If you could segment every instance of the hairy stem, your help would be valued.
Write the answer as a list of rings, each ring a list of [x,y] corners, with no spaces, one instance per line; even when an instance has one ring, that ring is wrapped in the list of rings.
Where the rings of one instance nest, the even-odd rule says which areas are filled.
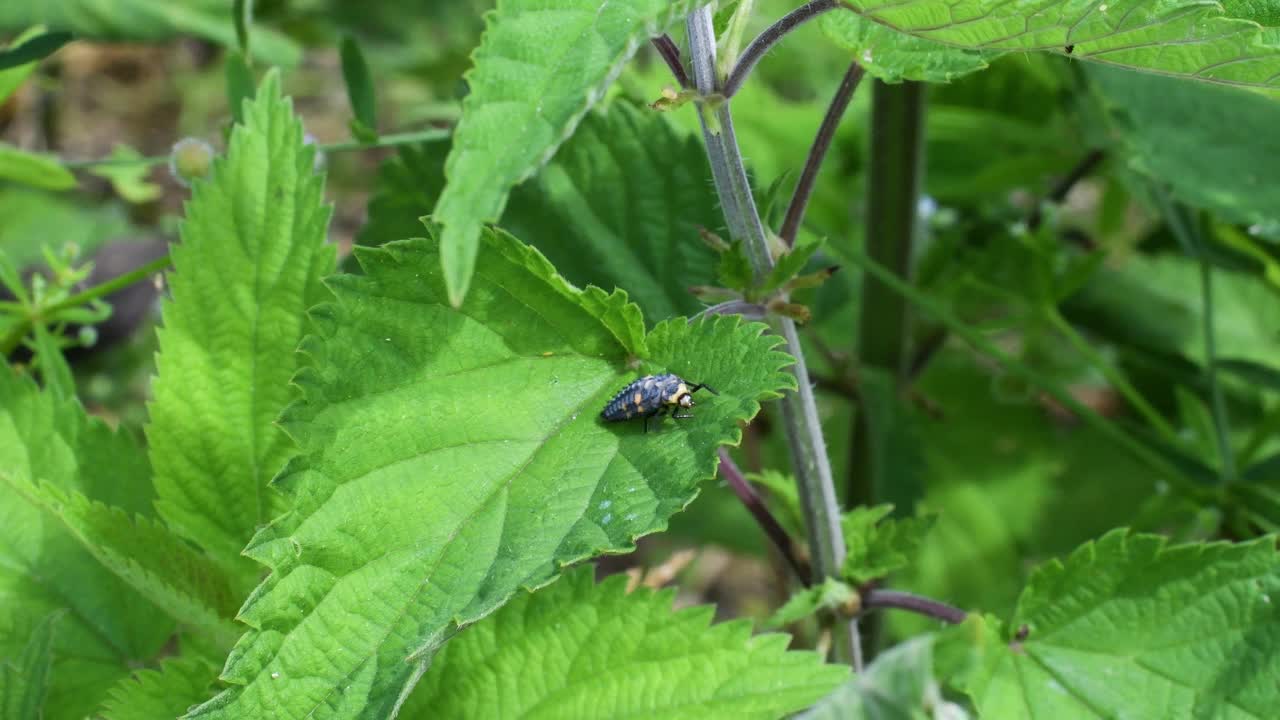
[[[863,610],[869,610],[889,608],[905,610],[936,619],[949,624],[960,624],[968,617],[964,610],[939,601],[905,592],[881,589],[872,589],[861,593]]]
[[[839,0],[813,0],[788,14],[765,30],[746,47],[725,83],[722,92],[727,97],[732,97],[740,88],[747,77],[765,54],[779,41],[798,26],[824,13],[840,6]]]
[[[781,402],[789,446],[815,567],[815,578],[838,575],[846,551],[840,525],[840,510],[818,415],[813,390],[794,321],[784,317],[773,320],[774,327],[785,339],[787,351],[793,356],[797,390],[786,395]],[[762,278],[774,265],[767,237],[757,210],[733,128],[729,104],[726,100],[713,107],[699,102],[700,119],[714,180],[731,234],[746,246],[757,278]],[[710,5],[704,5],[690,13],[687,24],[693,73],[697,91],[705,97],[720,91],[716,70],[716,45]],[[833,637],[836,657],[861,669],[861,651],[856,622],[838,621]]]
[[[330,153],[400,146],[447,139],[450,135],[452,130],[440,128],[432,128],[419,131],[382,135],[373,143],[366,143],[356,140],[351,140],[317,146],[321,152]],[[116,158],[104,158],[95,160],[63,161],[62,166],[68,169],[81,169],[114,166],[151,166],[164,164],[170,161],[170,155],[160,155],[126,159]]]
[[[719,472],[754,518],[796,575],[798,580],[806,587],[811,586],[810,571],[801,560],[794,541],[774,516],[734,462],[725,448],[719,450]]]
[[[817,133],[787,209],[779,234],[789,248],[794,244],[816,181],[819,169],[833,139],[838,126],[864,73],[863,68],[855,61],[850,66],[829,106]]]

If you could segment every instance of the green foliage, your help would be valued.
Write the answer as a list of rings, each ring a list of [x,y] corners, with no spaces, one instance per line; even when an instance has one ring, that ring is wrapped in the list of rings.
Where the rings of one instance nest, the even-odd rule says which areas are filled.
[[[41,189],[54,190],[65,190],[76,186],[75,176],[60,164],[56,158],[47,155],[25,151],[14,147],[6,143],[0,143],[0,180],[8,180]]]
[[[963,720],[968,716],[960,707],[942,700],[939,685],[933,674],[934,636],[923,635],[901,643],[880,653],[864,672],[853,678],[808,710],[796,716],[796,720],[940,720],[944,718]]]
[[[935,522],[934,516],[885,519],[893,510],[892,504],[870,507],[857,507],[843,516],[842,525],[847,551],[842,577],[852,582],[860,583],[879,578],[910,564],[916,551]]]
[[[1133,169],[1147,179],[1168,185],[1177,198],[1193,206],[1213,210],[1231,221],[1257,225],[1257,231],[1280,238],[1280,170],[1268,159],[1280,155],[1280,140],[1274,130],[1280,123],[1280,102],[1261,94],[1207,84],[1185,83],[1173,79],[1122,72],[1106,68],[1093,68],[1089,75],[1110,112],[1115,143]]]
[[[9,368],[0,373],[0,495],[0,656],[16,656],[48,614],[62,612],[56,635],[52,674],[43,713],[50,720],[81,718],[93,711],[105,690],[129,672],[129,667],[152,657],[167,640],[173,625],[155,605],[99,564],[57,519],[12,489],[14,484],[42,481],[65,492],[73,491],[133,513],[150,514],[151,493],[145,456],[127,436],[110,431],[101,421],[89,419],[74,399],[38,390],[29,378],[19,378]]]
[[[344,717],[385,717],[420,669],[455,628],[473,623],[504,603],[518,588],[543,586],[567,563],[630,548],[635,537],[662,529],[668,517],[694,499],[699,481],[714,475],[716,446],[738,441],[738,424],[792,382],[785,355],[770,350],[779,342],[735,318],[661,323],[646,336],[640,311],[621,293],[574,289],[559,278],[541,254],[506,235],[485,233],[473,289],[460,310],[449,304],[435,240],[411,240],[360,253],[365,276],[341,276],[331,282],[338,302],[314,311],[322,335],[305,346],[311,365],[297,378],[306,398],[287,413],[283,423],[303,448],[277,481],[294,500],[293,508],[258,534],[245,552],[274,571],[239,614],[252,628],[236,648],[223,676],[233,687],[193,715],[206,719],[261,714],[268,707],[289,713],[334,712]],[[639,423],[603,424],[597,415],[617,389],[642,372],[670,371],[711,384],[720,391],[679,428],[667,421],[645,435]]]
[[[802,709],[847,677],[847,667],[823,664],[813,652],[787,652],[787,635],[751,635],[749,622],[739,620],[709,627],[713,608],[703,606],[672,611],[673,592],[642,589],[627,594],[624,577],[614,576],[596,586],[588,567],[570,572],[551,586],[516,599],[447,645],[434,662],[400,716],[409,720],[438,717],[549,718],[643,717],[648,718],[774,718]]]
[[[70,34],[59,32],[44,32],[44,27],[36,26],[19,35],[10,42],[6,49],[0,50],[0,102],[7,100],[35,69],[40,60],[54,52],[71,39]]]
[[[162,194],[162,187],[149,181],[150,169],[145,163],[138,162],[143,157],[138,151],[126,145],[116,145],[109,159],[117,162],[91,169],[90,172],[108,180],[114,190],[121,198],[130,203],[144,203],[158,199]]]
[[[820,584],[802,590],[792,595],[769,620],[768,625],[772,627],[783,627],[801,620],[822,611],[844,612],[849,615],[856,611],[857,592],[845,582],[827,576]]]
[[[989,61],[999,55],[999,51],[959,49],[903,33],[861,17],[855,13],[838,11],[825,14],[820,20],[824,33],[841,47],[851,52],[853,57],[869,75],[888,82],[900,82],[904,80],[935,82],[949,82],[964,75],[985,69]]]
[[[1117,0],[1103,4],[1047,0],[1018,4],[995,0],[928,1],[905,4],[891,0],[851,0],[847,4],[862,17],[916,37],[956,47],[989,51],[1017,51],[1038,50],[1072,54],[1073,58],[1170,75],[1228,84],[1276,87],[1280,79],[1280,46],[1271,32],[1252,21],[1255,14],[1242,7],[1226,9],[1214,2],[1151,3],[1146,0]]]
[[[364,55],[355,39],[346,36],[342,41],[340,51],[343,75],[349,100],[354,116],[350,125],[353,135],[364,141],[372,142],[377,140],[377,106],[373,79]]]
[[[231,3],[219,0],[42,0],[39,2],[6,2],[0,6],[0,30],[14,30],[41,23],[56,31],[67,31],[78,37],[110,41],[163,41],[181,35],[195,35],[231,48],[237,45]],[[279,33],[258,27],[255,34],[258,57],[270,63],[291,66],[297,64],[300,54],[299,46]]]
[[[623,101],[614,101],[602,112],[589,112],[576,131],[535,179],[515,188],[501,225],[543,252],[566,278],[578,285],[618,286],[653,320],[697,312],[702,307],[689,292],[690,287],[708,282],[714,273],[715,254],[698,239],[699,228],[717,229],[722,223],[706,164],[696,139],[679,137],[662,115]]]
[[[682,0],[640,0],[628,3],[598,3],[591,0],[571,0],[550,11],[534,0],[504,0],[489,17],[485,36],[474,54],[475,67],[467,76],[470,87],[446,166],[447,185],[435,207],[436,220],[443,225],[441,256],[453,306],[460,306],[471,282],[483,223],[498,221],[511,188],[548,161],[640,44],[669,25],[687,6]]]
[[[197,184],[172,257],[171,300],[166,302],[147,434],[151,459],[156,471],[157,509],[174,531],[195,542],[224,563],[236,557],[253,532],[284,508],[281,498],[266,485],[293,452],[292,443],[274,423],[281,410],[295,397],[288,382],[300,364],[294,352],[306,329],[305,310],[327,297],[319,279],[333,269],[334,251],[324,243],[329,212],[323,201],[323,178],[313,172],[314,149],[302,143],[302,128],[280,93],[277,75],[269,74],[254,101],[246,106],[246,122],[233,130],[226,158],[217,159],[210,179]],[[240,582],[250,578],[252,567],[237,566]]]
[[[206,661],[197,657],[178,657],[163,660],[155,670],[140,670],[113,687],[102,707],[101,717],[105,720],[156,720],[179,717],[190,707],[206,699],[211,695],[210,686],[218,670]]]
[[[53,640],[60,613],[55,612],[43,619],[32,632],[21,655],[9,661],[0,656],[0,718],[7,720],[23,720],[40,717],[48,688],[53,652]]]
[[[1159,697],[1161,717],[1269,717],[1280,702],[1280,690],[1273,680],[1280,672],[1280,657],[1272,651],[1280,642],[1280,611],[1273,599],[1280,590],[1280,570],[1274,537],[1242,544],[1212,543],[1167,547],[1164,538],[1116,531],[1081,547],[1063,562],[1051,562],[1033,574],[1009,623],[994,621],[979,635],[978,660],[966,687],[984,717],[1109,717],[1149,707]]]

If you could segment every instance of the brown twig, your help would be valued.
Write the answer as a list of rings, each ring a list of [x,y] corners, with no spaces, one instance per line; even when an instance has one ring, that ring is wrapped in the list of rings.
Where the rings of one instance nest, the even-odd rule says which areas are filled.
[[[746,507],[795,573],[802,584],[808,587],[811,583],[809,570],[800,560],[794,541],[773,515],[760,496],[750,484],[729,455],[726,449],[722,448],[719,452],[720,462],[719,471],[741,501]]]

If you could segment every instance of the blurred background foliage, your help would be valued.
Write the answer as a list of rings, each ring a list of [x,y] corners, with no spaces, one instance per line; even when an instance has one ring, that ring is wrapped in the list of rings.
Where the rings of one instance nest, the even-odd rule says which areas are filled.
[[[878,443],[884,469],[879,490],[901,513],[934,512],[940,518],[917,563],[891,583],[970,608],[1008,612],[1031,566],[1122,524],[1186,539],[1251,536],[1280,526],[1280,154],[1280,107],[1273,96],[1102,68],[1055,56],[1010,54],[980,72],[929,87],[921,226],[914,259],[916,285],[931,302],[1169,463],[1154,466],[956,337],[955,328],[916,307],[913,323],[916,374],[905,389],[855,366],[860,272],[851,251],[863,245],[870,87],[859,90],[820,175],[803,234],[827,239],[812,265],[843,268],[821,288],[797,295],[814,313],[804,332],[837,479],[851,474],[852,420],[861,401],[890,409]],[[715,255],[699,240],[699,229],[724,233],[691,107],[659,114],[648,107],[673,80],[647,48],[547,167],[514,191],[501,224],[543,251],[572,282],[628,288],[650,321],[701,309],[687,287],[716,283]],[[72,31],[79,39],[42,64],[0,108],[0,141],[75,163],[131,153],[161,156],[182,136],[201,138],[220,148],[231,116],[226,78],[236,40],[228,3],[220,0],[48,0],[0,7],[0,37],[11,38],[36,23]],[[373,73],[381,132],[449,126],[458,115],[471,50],[478,42],[488,2],[268,0],[257,3],[250,54],[258,71],[278,63],[309,133],[322,143],[347,140],[350,115],[337,47],[343,37],[356,38]],[[80,260],[119,274],[164,251],[188,194],[159,164],[78,171],[76,188],[57,192],[0,180],[0,250],[25,273],[38,271],[45,251],[72,247]],[[763,206],[775,223],[850,54],[813,22],[797,31],[768,56],[733,103],[739,135]],[[787,573],[734,495],[720,483],[711,483],[667,534],[646,539],[634,556],[603,560],[606,571],[649,565],[680,579],[685,601],[716,601],[721,615],[766,615],[787,593]],[[442,186],[446,142],[327,155],[328,194],[336,209],[330,237],[342,250],[417,235]],[[153,360],[156,287],[117,302],[117,323],[72,355],[78,390],[90,409],[140,434]],[[1215,280],[1214,322],[1239,480],[1224,482],[1211,418],[1198,262],[1161,221],[1153,182],[1192,209]],[[772,406],[748,430],[736,458],[747,472],[789,471],[781,430]],[[794,7],[793,0],[759,0],[748,36]],[[890,637],[919,631],[926,621],[904,614],[889,621]],[[1133,397],[1143,398],[1168,433],[1134,408]],[[777,514],[788,514],[786,493],[773,493]]]

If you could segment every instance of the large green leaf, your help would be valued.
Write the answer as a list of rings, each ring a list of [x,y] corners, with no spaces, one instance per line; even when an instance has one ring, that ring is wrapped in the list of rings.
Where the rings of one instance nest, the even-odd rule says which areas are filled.
[[[40,0],[36,2],[0,2],[0,31],[21,29],[32,25],[43,24],[54,30],[68,31],[79,37],[110,41],[165,41],[180,35],[195,35],[229,47],[236,47],[236,35],[232,19],[232,3],[227,0]],[[285,36],[263,27],[254,27],[253,49],[260,58],[272,64],[292,66],[300,59],[300,48]]]
[[[1051,562],[1033,574],[998,642],[985,642],[980,662],[966,685],[983,717],[1058,718],[1113,718],[1146,711],[1163,718],[1272,718],[1280,701],[1280,605],[1280,563],[1274,537],[1243,544],[1212,543],[1166,547],[1164,538],[1116,531],[1080,548],[1063,562]]]
[[[443,227],[441,256],[452,304],[459,307],[470,286],[483,223],[498,221],[511,188],[548,160],[641,44],[682,15],[688,0],[637,0],[601,3],[596,0],[565,0],[550,5],[544,0],[502,0],[490,15],[482,43],[474,54],[475,67],[466,75],[470,86],[446,166],[447,184],[433,213]]]
[[[172,251],[171,299],[165,303],[148,433],[160,514],[176,532],[198,543],[222,562],[233,563],[256,529],[284,508],[280,496],[266,486],[293,452],[293,444],[274,423],[280,412],[295,396],[288,382],[300,364],[295,351],[306,327],[306,310],[327,297],[320,279],[334,268],[334,250],[324,242],[329,209],[323,202],[323,177],[313,172],[314,148],[303,144],[301,125],[280,93],[278,75],[271,72],[264,81],[256,100],[246,106],[245,124],[234,128],[226,157],[216,160],[210,179],[197,185],[181,228],[181,241]],[[243,561],[240,569],[252,576],[253,568]]]
[[[947,82],[987,67],[990,60],[1002,54],[998,51],[957,49],[897,31],[849,12],[830,12],[820,18],[820,24],[825,34],[839,45],[852,52],[854,57],[869,75],[890,82],[909,80],[935,82]]]
[[[210,689],[218,670],[202,658],[194,657],[179,657],[164,660],[157,669],[138,671],[112,689],[102,707],[102,717],[106,720],[169,720],[179,716],[192,706],[209,698],[212,693]]]
[[[33,504],[44,509],[61,522],[68,532],[110,571],[154,602],[176,620],[187,623],[209,634],[229,647],[237,635],[230,621],[238,605],[225,574],[205,556],[200,554],[162,525],[144,516],[133,517],[117,508],[96,502],[72,489],[63,490],[49,483],[35,483],[0,472],[0,480]]]
[[[1273,27],[1262,28],[1256,21],[1272,19],[1266,14],[1256,13],[1244,7],[1233,7],[1234,16],[1216,2],[1201,0],[1154,2],[1150,0],[1031,0],[1014,3],[1003,0],[848,0],[847,5],[864,17],[905,33],[949,46],[990,51],[1020,51],[1039,50],[1068,53],[1073,57],[1152,72],[1230,84],[1280,87],[1280,41]]]
[[[70,535],[56,519],[12,489],[8,482],[0,482],[0,657],[18,655],[42,620],[52,612],[63,612],[54,641],[55,659],[43,714],[46,720],[82,718],[96,707],[106,689],[129,672],[129,667],[150,659],[166,641],[174,625],[161,610],[106,569]],[[41,480],[64,491],[75,491],[136,513],[150,513],[151,494],[145,455],[128,437],[110,431],[102,422],[89,419],[75,400],[40,391],[29,378],[19,378],[6,368],[0,370],[0,471],[7,479],[29,482]]]
[[[580,285],[616,286],[624,289],[652,321],[697,312],[703,306],[688,292],[691,286],[711,283],[715,276],[716,255],[698,236],[699,226],[715,231],[723,223],[705,157],[696,138],[678,135],[663,115],[617,100],[603,112],[589,113],[575,133],[536,178],[515,189],[501,225],[543,252],[568,279]]]
[[[933,675],[933,635],[918,636],[884,651],[859,675],[840,687],[809,710],[797,716],[795,720],[924,720],[937,719],[964,720],[968,715],[958,706],[942,700],[939,685]]]
[[[773,719],[804,708],[848,676],[847,666],[825,665],[812,652],[787,652],[788,636],[775,633],[752,637],[750,623],[740,620],[709,627],[714,608],[705,606],[672,611],[673,591],[625,591],[626,577],[614,576],[596,586],[590,567],[576,570],[548,588],[515,600],[444,647],[400,716],[412,720],[445,717],[502,719],[635,717],[670,720],[718,717]]]
[[[775,336],[761,336],[764,326],[727,316],[689,324],[682,318],[662,323],[646,336],[640,311],[622,293],[572,289],[540,254],[509,236],[485,232],[473,288],[460,310],[450,305],[435,240],[411,240],[360,252],[365,276],[339,276],[331,283],[338,301],[315,312],[321,336],[305,346],[315,364],[297,377],[306,398],[286,414],[284,423],[304,448],[278,480],[296,506],[258,534],[246,552],[274,571],[240,611],[251,629],[234,651],[222,677],[234,687],[194,714],[199,718],[280,717],[385,718],[452,630],[474,622],[503,604],[517,589],[541,587],[572,561],[630,549],[635,537],[661,530],[716,470],[716,446],[739,440],[738,425],[793,382]],[[639,373],[669,371],[716,388],[720,395],[700,397],[692,419],[660,423],[644,434],[640,423],[604,424],[598,415],[615,392]]]
[[[1215,210],[1234,222],[1259,225],[1274,235],[1280,235],[1280,166],[1273,160],[1280,155],[1280,102],[1261,94],[1207,84],[1184,83],[1172,79],[1095,67],[1089,75],[1112,111],[1114,139],[1131,167],[1147,178],[1169,186],[1177,198],[1196,207]]]
[[[0,720],[25,720],[42,717],[52,663],[54,633],[60,613],[53,613],[42,620],[32,633],[20,656],[10,659],[0,656]]]

